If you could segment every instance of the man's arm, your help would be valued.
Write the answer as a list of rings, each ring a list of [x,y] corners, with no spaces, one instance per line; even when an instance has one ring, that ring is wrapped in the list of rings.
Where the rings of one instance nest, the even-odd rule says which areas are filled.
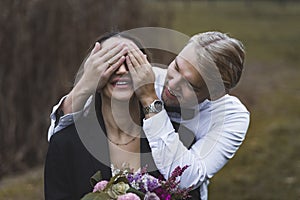
[[[239,109],[232,106],[226,114],[221,113],[221,119],[216,116],[211,127],[205,135],[205,136],[197,140],[190,149],[187,149],[180,140],[178,135],[173,128],[166,111],[163,111],[148,119],[144,120],[144,124],[143,129],[149,141],[154,160],[158,168],[165,178],[168,178],[173,170],[178,166],[190,165],[181,178],[180,186],[184,187],[188,187],[192,185],[198,185],[210,178],[226,164],[230,158],[232,158],[244,140],[249,124],[249,112],[245,109]]]
[[[84,64],[84,72],[82,76],[78,82],[67,96],[63,97],[59,103],[54,107],[50,116],[51,120],[50,126],[48,130],[48,140],[50,140],[50,137],[57,132],[73,123],[75,116],[80,116],[85,108],[89,107],[91,97],[96,91],[100,91],[106,84],[109,78],[119,66],[123,64],[125,60],[125,56],[123,56],[127,54],[128,49],[126,44],[122,43],[121,44],[115,43],[105,48],[101,48],[100,43],[96,42],[95,46],[86,60]]]
[[[146,55],[145,55],[135,46],[131,45],[127,56],[126,57],[126,62],[132,78],[134,87],[135,93],[139,99],[139,100],[144,108],[148,106],[155,101],[159,99],[155,90],[154,84],[156,80],[155,74],[150,63],[148,61]],[[145,114],[145,118],[149,118],[157,114],[156,113],[151,113],[153,112]]]
[[[91,96],[91,92],[90,92],[82,87],[81,84],[77,84],[71,91],[69,94],[63,97],[62,98],[57,105],[54,106],[50,115],[50,121],[51,119],[50,125],[48,129],[48,141],[50,141],[51,136],[57,132],[61,130],[74,123],[74,119],[82,115],[83,111],[88,108],[92,97]]]

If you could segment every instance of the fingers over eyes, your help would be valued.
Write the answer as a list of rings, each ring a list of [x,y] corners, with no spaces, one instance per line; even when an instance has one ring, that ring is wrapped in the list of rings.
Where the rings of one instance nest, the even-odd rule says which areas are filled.
[[[130,72],[131,76],[136,76],[136,72],[137,74],[135,67],[134,65],[133,67],[133,64],[128,54],[126,57],[126,63]]]
[[[124,49],[125,48],[126,48],[125,44],[123,43],[115,43],[111,45],[107,47],[106,47],[95,53],[95,56],[99,58],[102,58],[103,62],[105,62],[109,60],[114,56]]]
[[[125,46],[122,50],[115,54],[110,57],[108,55],[108,59],[107,61],[109,65],[112,65],[119,61],[122,57],[124,57],[123,62],[125,61],[125,56],[128,52],[128,48],[126,47]]]
[[[135,58],[140,65],[145,64],[145,62],[147,62],[145,54],[143,54],[143,52],[135,46],[134,45],[130,45],[130,52]]]
[[[126,58],[124,57],[126,56],[121,56],[121,58],[118,58],[120,59],[115,62],[115,63],[108,67],[104,73],[104,76],[109,77],[115,72],[113,71],[115,71],[124,63]]]

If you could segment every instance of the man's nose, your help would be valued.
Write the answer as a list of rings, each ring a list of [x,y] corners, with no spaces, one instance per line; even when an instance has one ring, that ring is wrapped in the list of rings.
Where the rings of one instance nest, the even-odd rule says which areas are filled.
[[[168,85],[171,89],[175,91],[179,91],[180,90],[180,86],[182,82],[182,78],[183,79],[181,75],[179,74],[175,74],[177,75],[172,76],[172,78],[168,80],[169,85],[168,83]]]

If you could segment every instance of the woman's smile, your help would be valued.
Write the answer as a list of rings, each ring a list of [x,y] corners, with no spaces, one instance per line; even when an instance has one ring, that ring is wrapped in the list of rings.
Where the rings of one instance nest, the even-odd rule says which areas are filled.
[[[130,87],[131,89],[132,85],[132,81],[131,78],[127,77],[117,77],[111,80],[113,81],[110,82],[114,88],[118,88],[122,89],[120,88],[124,89]]]

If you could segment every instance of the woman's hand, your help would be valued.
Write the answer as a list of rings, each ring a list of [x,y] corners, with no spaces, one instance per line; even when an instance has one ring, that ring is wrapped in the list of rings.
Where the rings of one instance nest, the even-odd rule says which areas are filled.
[[[130,49],[127,56],[126,57],[126,63],[130,72],[133,81],[135,92],[137,96],[141,102],[143,106],[147,106],[151,104],[154,100],[158,98],[155,92],[154,84],[155,80],[155,76],[151,65],[147,60],[147,56],[143,54],[143,52],[134,45],[130,44],[129,47]]]

